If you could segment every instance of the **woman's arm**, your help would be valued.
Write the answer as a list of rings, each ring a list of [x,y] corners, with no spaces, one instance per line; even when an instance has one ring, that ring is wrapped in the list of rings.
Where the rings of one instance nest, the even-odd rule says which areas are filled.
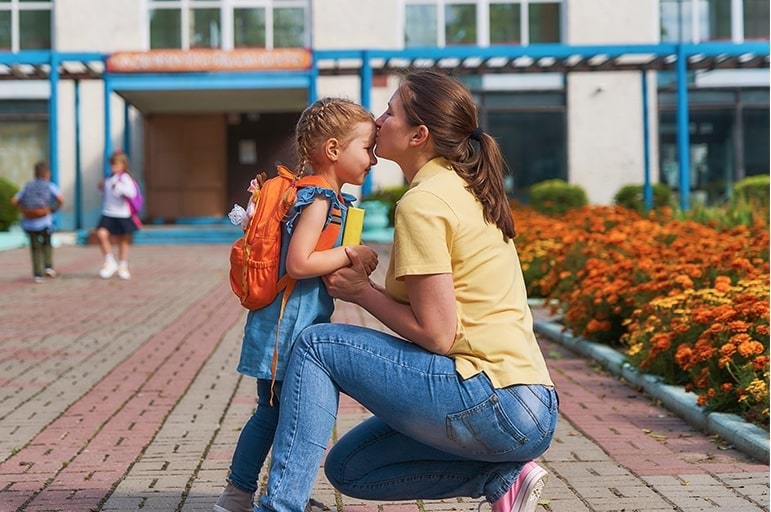
[[[326,221],[331,200],[319,196],[310,204],[304,208],[296,222],[294,230],[289,244],[286,261],[286,270],[290,277],[297,279],[302,279],[322,276],[341,268],[349,265],[350,261],[344,247],[338,247],[322,251],[316,251],[316,246]],[[373,249],[363,246],[357,246],[353,251],[362,258],[366,267],[372,272],[377,263],[377,254]]]
[[[356,254],[348,253],[352,263],[350,268],[342,269],[325,278],[327,288],[332,296],[360,305],[388,327],[401,336],[429,351],[440,354],[446,354],[450,349],[455,339],[457,320],[454,287],[451,274],[441,274],[406,276],[405,280],[410,304],[402,304],[394,300],[381,288],[371,285],[363,266]]]

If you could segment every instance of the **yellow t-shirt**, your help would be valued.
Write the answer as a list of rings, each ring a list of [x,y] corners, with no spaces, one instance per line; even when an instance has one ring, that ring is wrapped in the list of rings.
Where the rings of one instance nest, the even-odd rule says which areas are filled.
[[[543,356],[534,335],[532,314],[527,304],[526,288],[517,253],[513,241],[504,242],[502,233],[496,226],[485,221],[481,205],[465,186],[465,182],[444,158],[436,158],[424,165],[415,176],[410,187],[396,206],[394,243],[385,285],[389,295],[401,303],[409,303],[403,276],[452,273],[456,299],[457,323],[455,340],[448,354],[455,362],[456,370],[465,380],[483,371],[497,388],[518,384],[552,384]]]

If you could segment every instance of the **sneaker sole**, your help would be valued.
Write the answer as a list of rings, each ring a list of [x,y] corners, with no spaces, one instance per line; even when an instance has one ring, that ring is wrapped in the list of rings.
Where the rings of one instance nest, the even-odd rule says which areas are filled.
[[[523,482],[521,492],[519,492],[512,507],[511,512],[535,512],[539,503],[540,497],[548,479],[548,472],[539,466],[538,468],[531,471]]]

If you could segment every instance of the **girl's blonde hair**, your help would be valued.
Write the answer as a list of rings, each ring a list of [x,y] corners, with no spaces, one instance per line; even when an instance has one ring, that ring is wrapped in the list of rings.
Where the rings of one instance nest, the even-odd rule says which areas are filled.
[[[331,138],[335,138],[344,146],[353,138],[355,126],[361,122],[374,121],[373,115],[361,106],[349,100],[340,98],[323,98],[315,102],[305,109],[301,115],[296,127],[296,146],[298,161],[298,175],[304,175],[307,167],[313,164],[319,150],[325,142]]]
[[[121,163],[123,167],[124,172],[129,173],[129,162],[128,158],[125,153],[120,150],[115,150],[112,154],[109,161],[111,166],[117,163]]]

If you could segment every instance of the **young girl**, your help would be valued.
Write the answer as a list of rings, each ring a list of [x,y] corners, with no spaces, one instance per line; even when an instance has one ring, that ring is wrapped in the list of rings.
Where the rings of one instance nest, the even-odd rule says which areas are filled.
[[[131,218],[132,214],[127,198],[134,198],[137,194],[136,186],[128,171],[129,167],[128,159],[124,153],[117,151],[112,154],[110,161],[112,175],[104,181],[102,186],[104,194],[102,213],[96,232],[104,262],[99,272],[99,276],[104,279],[112,277],[116,272],[121,279],[127,280],[131,278],[128,266],[128,251],[131,235],[139,228]],[[110,237],[115,236],[118,243],[119,262],[116,262],[112,249]]]
[[[345,249],[337,240],[336,247],[322,251],[314,251],[321,233],[327,223],[338,221],[332,218],[332,208],[341,210],[343,226],[352,197],[339,191],[345,183],[361,185],[370,167],[376,163],[373,151],[376,132],[373,116],[359,105],[343,99],[327,98],[315,102],[302,113],[296,128],[296,141],[300,163],[298,173],[305,174],[312,173],[325,179],[330,188],[306,187],[297,190],[297,199],[283,223],[282,252],[280,275],[287,274],[298,281],[285,308],[279,333],[278,364],[274,375],[271,368],[282,293],[270,306],[248,313],[238,372],[257,378],[258,407],[241,432],[233,457],[227,486],[214,507],[214,512],[251,512],[259,473],[271,446],[278,421],[282,380],[295,339],[303,329],[310,325],[329,321],[333,310],[333,302],[319,277],[351,264]],[[377,254],[373,249],[360,245],[348,248],[362,258],[370,273],[377,266]],[[274,376],[275,381],[271,406],[271,380]]]

